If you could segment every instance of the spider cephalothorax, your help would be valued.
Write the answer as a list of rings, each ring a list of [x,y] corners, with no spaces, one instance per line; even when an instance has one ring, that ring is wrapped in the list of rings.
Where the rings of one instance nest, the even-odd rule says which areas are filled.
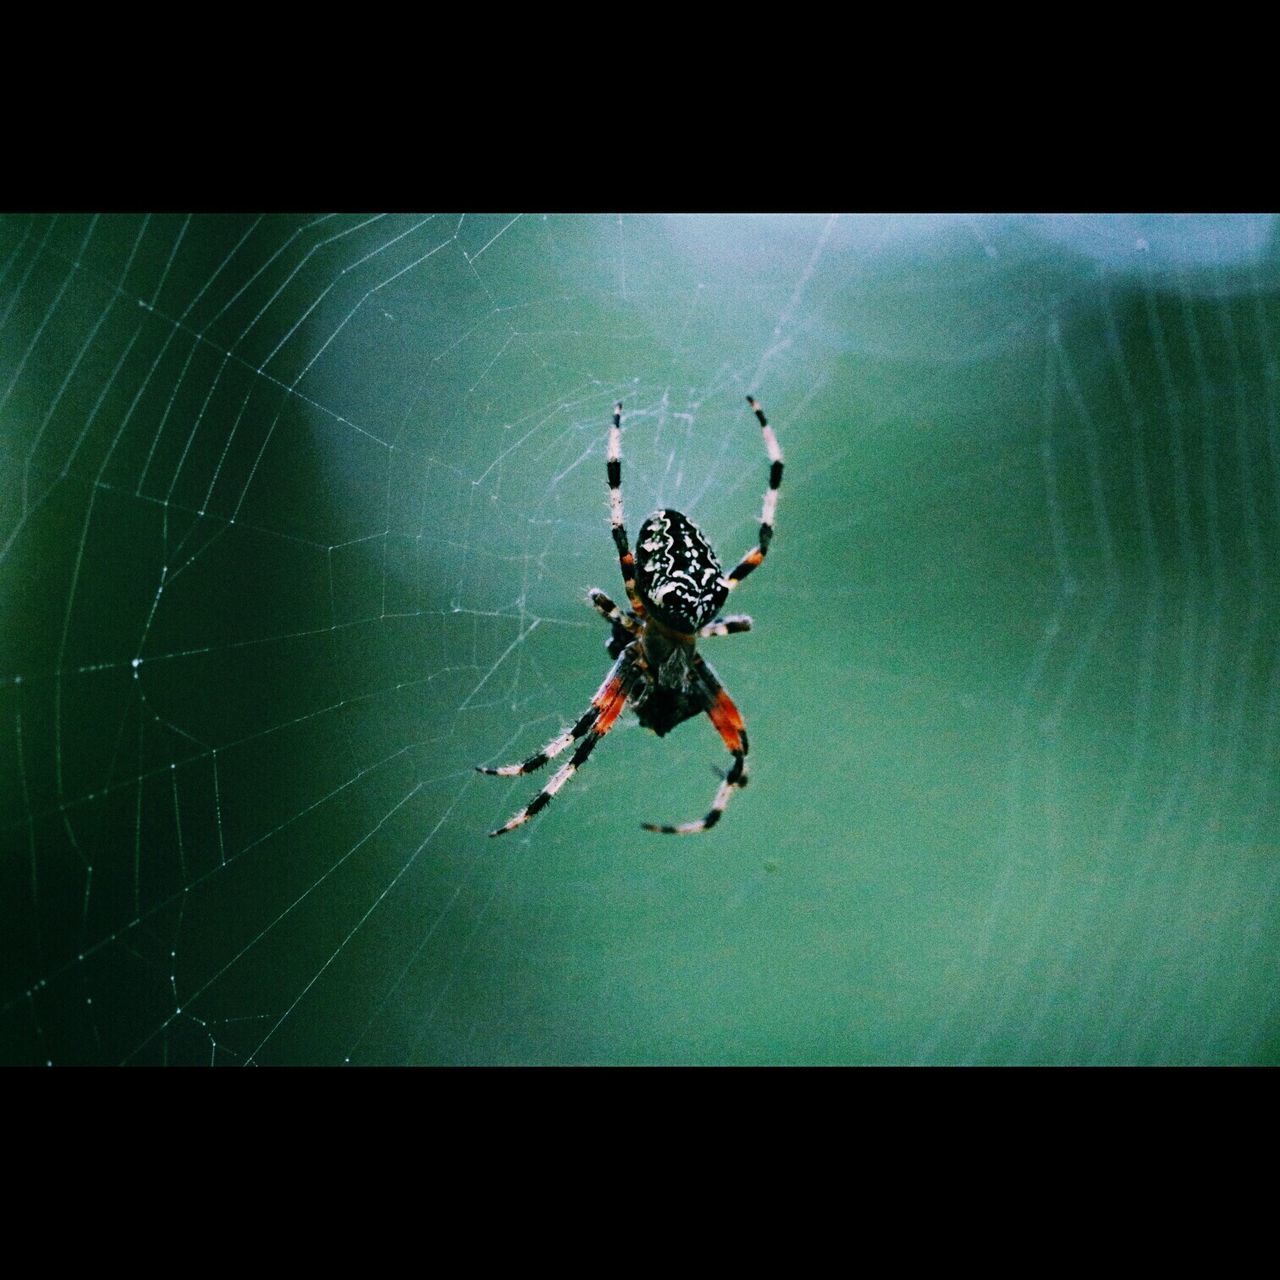
[[[490,775],[515,776],[534,771],[578,741],[576,751],[526,807],[490,835],[499,835],[518,827],[544,808],[584,761],[629,703],[642,725],[662,736],[689,718],[706,712],[734,759],[705,818],[678,826],[645,824],[646,830],[685,835],[707,830],[718,821],[734,790],[746,786],[747,736],[741,714],[696,648],[698,639],[749,631],[753,622],[746,615],[715,617],[730,592],[765,559],[771,539],[783,461],[776,437],[755,397],[747,397],[761,427],[771,465],[757,544],[726,578],[707,539],[693,522],[675,509],[658,510],[643,523],[634,556],[624,528],[621,489],[621,403],[616,404],[609,436],[607,464],[612,530],[630,608],[624,612],[598,588],[588,592],[590,603],[613,627],[605,646],[615,663],[586,711],[576,723],[523,763],[476,769]]]

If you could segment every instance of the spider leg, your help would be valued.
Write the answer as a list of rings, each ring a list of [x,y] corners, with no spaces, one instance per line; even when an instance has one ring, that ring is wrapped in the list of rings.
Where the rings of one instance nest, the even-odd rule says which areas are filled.
[[[628,651],[620,656],[593,697],[590,706],[574,725],[549,742],[539,751],[521,763],[509,764],[498,767],[475,766],[476,771],[493,776],[521,776],[541,768],[589,730],[602,711],[610,705],[621,686],[626,682],[636,655]]]
[[[633,612],[643,618],[645,610],[636,588],[636,567],[623,522],[623,506],[621,492],[621,425],[622,403],[617,401],[609,433],[607,455],[607,476],[610,492],[611,526],[613,539],[617,548],[624,587]]]
[[[589,603],[603,618],[633,634],[638,634],[641,628],[637,619],[629,613],[624,613],[604,592],[597,588],[591,588],[588,592]]]
[[[699,639],[722,636],[750,631],[753,625],[752,618],[747,615],[731,615],[719,618],[701,628],[696,634]]]
[[[590,725],[584,731],[582,740],[569,761],[559,769],[529,803],[501,827],[489,833],[491,837],[504,834],[523,824],[544,808],[585,761],[601,738],[613,727],[624,708],[637,675],[636,665],[637,654],[629,648],[622,656],[597,695],[598,699],[607,694],[597,710],[594,699],[592,711],[582,719]],[[567,741],[574,740],[571,733]]]
[[[707,713],[733,757],[733,763],[717,790],[711,809],[702,820],[678,825],[642,824],[646,830],[668,834],[695,834],[708,830],[718,822],[734,791],[747,785],[746,757],[748,750],[747,735],[741,714],[707,664],[694,656],[707,700]]]
[[[611,658],[615,658],[642,633],[643,625],[630,611],[624,612],[604,593],[595,587],[588,591],[588,598],[591,605],[612,627],[610,636],[606,639],[605,648]]]
[[[765,494],[758,543],[739,563],[725,580],[730,591],[764,561],[772,538],[778,491],[783,473],[783,456],[774,431],[768,423],[758,400],[750,394],[747,399],[761,426],[765,445],[770,461],[769,484]]]

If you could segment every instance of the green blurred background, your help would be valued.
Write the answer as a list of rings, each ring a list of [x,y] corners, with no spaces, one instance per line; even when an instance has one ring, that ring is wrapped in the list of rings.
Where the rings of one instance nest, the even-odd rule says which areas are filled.
[[[384,216],[0,216],[0,1060],[9,1063],[1175,1064],[1276,1062],[1280,899],[1280,394],[1277,230],[1272,217]],[[730,601],[756,628],[704,646],[750,726],[752,779],[712,834],[682,841],[639,829],[704,814],[726,753],[705,719],[659,741],[627,716],[548,811],[500,842],[485,837],[532,796],[540,780],[482,778],[471,766],[523,759],[582,711],[609,664],[585,588],[621,589],[609,532],[604,450],[612,402],[624,399],[624,488],[629,529],[660,504],[689,513],[729,564],[752,545],[768,467],[745,393],[759,393],[788,459],[770,560]]]

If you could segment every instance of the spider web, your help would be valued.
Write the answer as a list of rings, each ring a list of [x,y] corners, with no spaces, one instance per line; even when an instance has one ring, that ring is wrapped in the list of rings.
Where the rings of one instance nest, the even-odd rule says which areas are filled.
[[[11,1063],[1275,1063],[1280,847],[1280,663],[1276,544],[1280,529],[1280,324],[1275,225],[1269,217],[4,216],[0,221],[0,695],[0,1060]],[[661,504],[690,514],[729,564],[752,545],[768,468],[744,395],[759,393],[788,458],[771,558],[730,601],[756,628],[704,646],[751,731],[752,782],[707,837],[664,840],[638,826],[702,816],[725,752],[705,720],[659,741],[626,716],[546,813],[498,842],[486,839],[546,778],[489,779],[471,767],[523,759],[581,713],[609,663],[585,588],[621,592],[609,530],[603,454],[612,402],[625,401],[623,488],[630,530]]]

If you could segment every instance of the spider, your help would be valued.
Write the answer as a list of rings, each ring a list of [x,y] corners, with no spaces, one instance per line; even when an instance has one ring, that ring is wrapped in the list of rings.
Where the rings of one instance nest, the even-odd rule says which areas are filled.
[[[541,811],[570,779],[630,703],[641,724],[660,736],[705,711],[734,759],[704,819],[679,825],[642,824],[647,831],[671,834],[695,834],[711,829],[719,820],[735,790],[747,786],[747,735],[741,714],[710,667],[696,650],[697,640],[749,631],[753,622],[747,615],[716,616],[730,592],[764,561],[771,539],[784,460],[777,440],[756,397],[746,398],[759,422],[771,466],[757,543],[726,578],[709,541],[691,520],[674,509],[657,510],[642,523],[637,544],[638,559],[632,554],[624,526],[621,487],[621,402],[615,404],[607,449],[607,479],[610,491],[611,526],[630,609],[623,611],[599,588],[589,589],[588,602],[613,627],[605,645],[614,664],[584,713],[576,723],[523,762],[495,767],[475,766],[481,774],[518,777],[536,771],[580,739],[574,754],[524,808],[490,836],[498,836],[517,828]]]

